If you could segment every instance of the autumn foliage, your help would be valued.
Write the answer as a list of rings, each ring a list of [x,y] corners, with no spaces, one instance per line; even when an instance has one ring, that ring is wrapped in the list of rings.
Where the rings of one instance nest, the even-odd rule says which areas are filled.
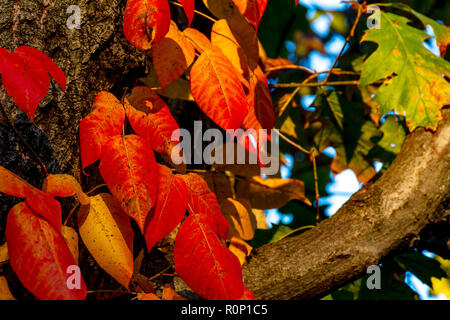
[[[156,89],[138,84],[121,98],[104,91],[98,93],[88,114],[80,121],[79,132],[82,171],[91,166],[96,166],[109,191],[91,196],[85,193],[75,178],[64,174],[48,175],[40,189],[35,187],[0,165],[0,192],[23,199],[8,212],[6,231],[7,248],[11,266],[24,286],[38,299],[86,299],[86,286],[82,278],[79,289],[67,288],[67,267],[78,264],[78,235],[100,267],[128,290],[136,272],[133,245],[135,237],[130,218],[136,223],[149,251],[160,241],[175,231],[174,270],[192,290],[205,299],[250,299],[254,296],[243,284],[242,267],[253,248],[247,243],[262,226],[261,210],[281,207],[293,199],[311,208],[312,204],[305,194],[304,182],[295,179],[263,178],[259,176],[259,165],[232,168],[217,166],[211,171],[186,174],[186,167],[174,165],[169,159],[180,138],[174,134],[179,126],[162,96],[181,78],[189,80],[188,92],[199,108],[221,129],[272,129],[286,106],[282,98],[274,105],[267,79],[294,66],[288,60],[267,58],[256,34],[269,0],[204,0],[205,5],[217,19],[211,25],[210,36],[190,27],[181,30],[171,18],[170,3],[166,0],[128,0],[123,19],[123,31],[127,40],[144,54],[151,52],[153,66],[160,86]],[[426,60],[437,65],[431,83],[409,84],[411,76],[393,67],[392,53],[384,50],[382,37],[377,30],[369,30],[361,41],[379,43],[380,47],[360,67],[362,94],[354,99],[367,100],[374,89],[373,84],[385,81],[372,98],[378,103],[373,112],[354,113],[354,117],[363,119],[368,137],[362,137],[355,146],[359,153],[350,158],[341,135],[348,127],[340,121],[346,111],[345,97],[335,92],[323,91],[317,99],[316,113],[308,113],[304,120],[303,132],[311,137],[317,149],[310,149],[311,160],[328,146],[334,146],[338,153],[331,166],[335,174],[351,167],[361,182],[367,182],[376,174],[373,165],[365,160],[373,146],[372,137],[379,136],[379,118],[393,109],[400,113],[406,111],[406,121],[411,131],[419,125],[435,130],[444,101],[450,97],[448,82],[440,75],[450,76],[449,67],[442,59],[414,46],[410,49],[396,47],[400,59],[408,59],[413,53],[422,54],[412,66],[410,72],[419,75],[427,70],[418,66]],[[42,52],[24,45],[12,52],[0,48],[0,72],[4,88],[15,103],[33,121],[38,104],[46,94],[52,77],[64,92],[67,80],[60,68]],[[76,196],[80,206],[77,212],[77,226],[73,228],[63,225],[60,198]],[[385,20],[394,21],[389,37],[395,37],[397,28],[412,29],[407,20],[392,13],[382,13]],[[195,14],[195,0],[180,0],[176,5],[182,7],[190,26]],[[394,87],[396,81],[403,81],[413,98],[405,103]],[[165,287],[162,300],[183,299],[171,287]],[[138,295],[139,299],[159,299],[153,292],[143,292]],[[229,174],[241,177],[232,187],[228,182]],[[385,80],[391,71],[400,75],[391,82]],[[281,130],[295,138],[297,134],[284,125]],[[423,89],[434,91],[428,98],[419,95]],[[259,149],[251,148],[240,141],[250,152],[259,153]],[[448,29],[445,38],[438,39],[441,45],[448,40]],[[375,66],[379,60],[385,61],[382,69]],[[392,98],[398,103],[392,108]],[[425,39],[421,33],[416,39]]]

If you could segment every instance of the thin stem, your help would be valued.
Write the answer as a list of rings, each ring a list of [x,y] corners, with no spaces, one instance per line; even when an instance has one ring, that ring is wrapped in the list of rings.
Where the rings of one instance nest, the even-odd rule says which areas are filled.
[[[316,227],[313,225],[306,225],[308,226],[303,226],[293,230],[284,235],[280,238],[277,240],[279,241],[299,231],[306,229],[311,229]]]
[[[292,101],[297,93],[300,91],[301,87],[297,87],[292,93],[290,96],[278,111],[278,113],[280,116]]]
[[[213,22],[214,23],[218,21],[210,16],[206,15],[206,14],[196,10],[194,10],[195,13]],[[177,6],[182,7],[183,7],[183,5],[177,2],[171,1],[167,1],[170,3]]]
[[[169,266],[167,267],[160,272],[156,274],[149,278],[148,277],[148,281],[154,280],[156,278],[160,276],[162,276],[166,274],[165,272],[171,268],[171,266]]]
[[[313,165],[314,182],[315,188],[315,194],[316,214],[316,222],[318,225],[320,216],[319,203],[319,197],[320,199],[319,191],[318,180],[317,169],[316,158],[316,154],[313,149],[312,151],[311,149],[311,155],[310,155]]]
[[[77,199],[77,203],[74,206],[69,213],[69,214],[62,225],[66,226],[70,218],[73,214],[79,205],[80,204],[78,200]],[[88,191],[86,194],[88,194],[88,195],[100,188],[102,187],[106,187],[108,185],[104,184],[100,184]]]
[[[4,108],[2,103],[0,103],[0,108],[3,116],[7,122],[8,122],[15,133],[20,140],[30,152],[32,154],[36,161],[40,166],[43,172],[45,177],[49,176],[48,175],[48,172],[46,167],[37,154],[33,149],[26,141],[24,138],[15,127],[13,122],[8,116]],[[1,100],[3,100],[3,96],[2,94]]]
[[[273,129],[279,136],[287,142],[301,151],[307,154],[309,154],[312,152],[304,148],[290,139],[282,133],[281,132],[279,129]]]
[[[274,88],[289,88],[306,87],[310,87],[331,86],[340,86],[355,85],[359,85],[359,80],[350,80],[348,81],[343,81],[325,82],[305,83],[304,82],[300,83],[286,83],[268,85],[271,87]]]
[[[355,30],[358,23],[360,19],[362,12],[362,7],[358,6],[357,16],[354,22],[349,34],[346,38],[344,44],[334,62],[330,70],[325,78],[322,82],[323,83],[327,83],[328,80],[332,73],[332,71],[335,67],[338,61],[343,53],[346,46],[350,40],[354,35]]]
[[[264,71],[266,75],[270,73],[270,72],[282,70],[293,69],[302,70],[312,74],[316,73],[312,70],[306,67],[297,65],[286,65],[284,66],[279,66],[268,68]]]

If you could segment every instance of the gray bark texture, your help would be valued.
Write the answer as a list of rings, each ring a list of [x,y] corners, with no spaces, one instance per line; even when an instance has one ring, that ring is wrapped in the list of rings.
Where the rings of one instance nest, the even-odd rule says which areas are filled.
[[[430,224],[448,219],[449,190],[450,186],[450,122],[448,116],[446,121],[442,121],[437,132],[433,134],[422,129],[417,130],[407,138],[400,154],[388,170],[380,179],[357,192],[332,218],[323,221],[315,228],[306,232],[254,250],[243,270],[244,282],[258,299],[317,298],[363,274],[368,266],[377,263],[392,251],[412,246],[420,237],[421,231]],[[67,78],[67,89],[64,94],[53,80],[48,94],[36,112],[35,127],[7,96],[0,101],[17,128],[31,145],[45,163],[50,173],[70,173],[80,180],[84,177],[80,171],[78,132],[79,121],[90,111],[93,100],[99,91],[106,90],[118,94],[117,87],[125,87],[137,77],[134,73],[145,68],[145,55],[130,45],[123,36],[122,25],[125,0],[0,0],[0,47],[12,50],[21,45],[29,45],[42,51],[52,58],[63,70]],[[39,187],[43,177],[34,159],[23,146],[4,119],[0,115],[0,164]],[[66,11],[70,5],[78,5],[81,9],[81,29],[70,30],[65,23],[70,16]],[[0,199],[0,245],[4,240],[5,214],[11,207],[12,198],[2,195]]]

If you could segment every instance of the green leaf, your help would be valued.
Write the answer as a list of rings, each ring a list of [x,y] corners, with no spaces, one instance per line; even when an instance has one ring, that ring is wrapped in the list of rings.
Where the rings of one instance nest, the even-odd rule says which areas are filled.
[[[433,28],[437,44],[440,48],[442,58],[445,54],[445,50],[450,43],[450,28],[437,22],[434,20],[414,10],[408,6],[402,3],[392,3],[391,6],[412,14],[422,22],[424,26],[429,25]]]
[[[381,86],[377,90],[374,99],[379,105],[379,114],[383,115],[394,109],[400,114],[405,114],[407,124],[411,131],[419,125],[436,130],[437,123],[442,117],[440,110],[443,105],[450,103],[450,85],[442,75],[450,77],[450,66],[448,62],[434,55],[423,46],[422,42],[430,37],[424,31],[411,26],[408,18],[389,12],[380,12],[381,28],[367,30],[360,42],[368,41],[377,43],[378,47],[362,65],[360,82],[363,86],[381,82]]]
[[[439,262],[433,259],[424,256],[418,252],[412,253],[404,253],[393,259],[397,262],[408,271],[412,273],[423,282],[427,284],[428,286],[432,286],[431,277],[439,278],[446,277],[446,273],[441,267]]]
[[[291,40],[294,32],[300,30],[304,32],[309,31],[309,24],[306,18],[306,8],[300,5],[296,7],[293,1],[277,0],[273,1],[269,1],[259,27],[258,34],[260,40],[268,56],[274,58],[281,55],[284,48],[284,44],[286,40]]]
[[[370,118],[365,106],[361,101],[361,97],[356,92],[349,98],[341,92],[335,91],[328,91],[319,93],[314,103],[316,109],[307,131],[310,134],[314,135],[314,142],[321,153],[326,147],[331,146],[335,148],[337,154],[332,163],[331,168],[334,174],[340,173],[346,169],[352,169],[360,182],[367,182],[376,174],[372,160],[367,157],[370,151],[375,145],[373,140],[381,136],[381,132],[377,128],[375,124]]]
[[[384,122],[379,129],[383,134],[382,138],[377,142],[375,147],[369,152],[368,157],[375,160],[383,162],[383,167],[382,172],[389,167],[392,162],[400,151],[407,133],[409,133],[403,118],[396,115],[387,115]]]

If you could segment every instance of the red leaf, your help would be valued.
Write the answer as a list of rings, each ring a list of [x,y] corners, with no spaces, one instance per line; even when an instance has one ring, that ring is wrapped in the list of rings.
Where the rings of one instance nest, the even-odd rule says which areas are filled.
[[[163,93],[167,86],[181,76],[192,63],[195,57],[195,50],[191,43],[179,29],[175,23],[171,21],[170,29],[166,37],[161,41],[153,45],[152,51],[154,67],[160,83],[162,91]]]
[[[36,216],[23,201],[11,209],[8,214],[6,230],[6,236],[10,261],[10,265],[24,286],[34,295],[38,298],[48,300],[75,299],[80,300],[86,298],[86,286],[82,278],[81,280],[81,289],[69,289],[67,285],[68,277],[72,275],[67,273],[67,268],[72,265],[77,265],[64,239],[47,221]]]
[[[183,8],[185,12],[188,19],[189,25],[191,24],[194,16],[195,6],[195,0],[180,0],[180,2],[183,6]]]
[[[143,139],[135,135],[129,135],[125,136],[116,136],[109,139],[102,149],[101,158],[101,162],[99,168],[101,174],[110,191],[119,202],[126,213],[135,220],[143,233],[145,221],[148,213],[155,205],[158,188],[158,167],[152,150],[147,147]]]
[[[66,80],[63,72],[48,56],[36,49],[26,46],[21,46],[12,53],[5,49],[1,49],[0,54],[0,73],[2,76],[2,82],[6,90],[18,107],[27,114],[31,121],[34,121],[34,115],[39,103],[46,96],[50,82],[49,74],[53,76],[64,92],[66,88]]]
[[[253,300],[255,299],[253,294],[244,284],[244,292],[240,300]]]
[[[241,267],[238,258],[222,244],[215,231],[209,226],[209,222],[205,216],[198,214],[192,214],[184,221],[179,230],[176,238],[174,250],[175,269],[179,276],[197,293],[205,299],[224,300],[236,300],[242,298],[244,287],[242,280]]]
[[[127,40],[133,45],[142,50],[147,50],[151,48],[152,43],[157,43],[163,39],[169,30],[170,22],[170,9],[167,0],[128,0],[126,6],[124,17],[124,34]]]
[[[19,54],[24,60],[38,62],[42,69],[46,70],[56,81],[63,91],[67,90],[66,89],[66,79],[63,71],[59,67],[54,61],[42,52],[32,47],[26,46],[21,46],[15,50],[14,54]]]
[[[258,29],[259,24],[266,8],[268,0],[233,0],[236,6],[243,15],[253,24],[256,29]]]
[[[222,214],[216,195],[208,188],[207,182],[198,175],[194,173],[190,173],[186,175],[181,175],[185,182],[189,192],[188,211],[192,214],[202,215],[207,225],[223,239],[227,239],[228,226],[228,222]]]
[[[40,190],[36,188],[21,178],[4,167],[0,166],[0,192],[13,196],[23,198],[34,195],[40,192]]]
[[[145,235],[148,251],[159,241],[169,234],[181,221],[185,215],[189,195],[184,180],[177,175],[173,175],[171,170],[167,167],[159,164],[159,190],[155,208],[150,212],[149,221],[146,227]]]
[[[171,156],[172,148],[178,144],[179,140],[179,132],[177,131],[179,127],[163,100],[148,87],[135,87],[133,90],[133,94],[138,91],[139,91],[140,100],[135,100],[136,102],[131,106],[126,103],[126,112],[131,125],[136,134],[150,143],[153,149],[157,152]],[[161,109],[154,111],[153,105],[164,105]],[[172,135],[175,131],[173,138],[172,141]]]
[[[266,77],[259,66],[251,73],[250,84],[250,91],[248,97],[250,107],[248,113],[244,119],[243,124],[246,129],[253,129],[257,130],[262,129],[272,129],[275,124],[275,115],[271,97]]]
[[[81,159],[83,169],[95,162],[100,158],[102,147],[110,137],[121,134],[125,117],[125,112],[123,106],[115,96],[110,93],[102,91],[97,96],[93,104],[93,109],[90,114],[83,119],[80,124],[80,137]]]
[[[203,52],[193,66],[191,70],[191,91],[194,99],[202,110],[215,122],[221,127],[225,129],[236,129],[240,127],[244,118],[248,111],[248,105],[238,72],[233,66],[220,49],[213,47]]]
[[[61,208],[59,202],[49,195],[36,188],[7,169],[1,166],[0,167],[0,192],[17,197],[26,199],[25,202],[38,214],[49,221],[54,226],[56,230],[61,231]]]
[[[61,206],[59,202],[52,197],[44,193],[40,193],[26,198],[25,202],[32,211],[37,214],[44,218],[60,233],[62,228],[62,217]]]

